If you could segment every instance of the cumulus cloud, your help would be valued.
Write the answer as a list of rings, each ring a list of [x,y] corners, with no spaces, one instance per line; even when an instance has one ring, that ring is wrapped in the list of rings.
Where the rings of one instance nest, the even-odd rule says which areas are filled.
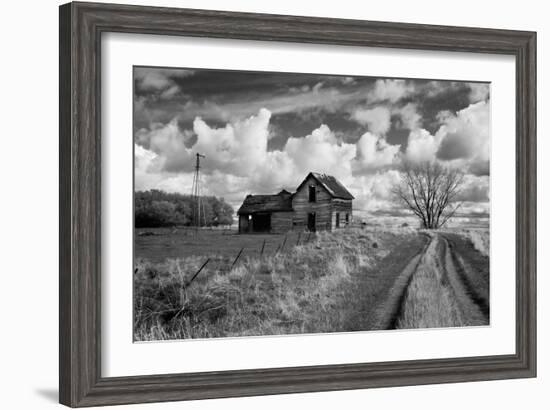
[[[398,161],[398,154],[400,149],[400,145],[390,145],[384,138],[368,132],[361,136],[357,143],[357,150],[356,165],[355,169],[359,172],[366,170],[374,170],[394,164]]]
[[[391,114],[390,110],[386,107],[382,106],[378,106],[371,109],[358,109],[353,112],[352,118],[361,124],[368,126],[369,131],[378,134],[384,134],[390,129],[391,123]]]
[[[396,79],[387,79],[385,80],[381,79],[376,81],[373,89],[369,92],[367,97],[369,102],[387,101],[394,103],[411,94],[414,90],[413,86],[404,80]]]
[[[167,124],[153,124],[151,130],[141,129],[136,134],[135,139],[138,144],[158,155],[157,161],[164,169],[171,170],[179,170],[178,164],[189,161],[191,153],[185,144],[190,138],[190,133],[181,131],[178,126],[177,117]]]
[[[470,173],[474,175],[479,176],[486,175],[484,176],[490,175],[490,161],[488,160],[482,160],[480,161],[472,161],[468,164],[466,164],[464,171]]]
[[[354,178],[349,188],[356,198],[354,202],[354,210],[371,212],[382,209],[389,209],[393,208],[395,203],[391,189],[396,184],[400,181],[399,171],[395,170],[388,170],[386,171],[380,171],[370,175],[361,175]]]
[[[333,175],[338,178],[346,178],[351,176],[351,161],[356,155],[356,148],[355,144],[340,143],[327,125],[322,125],[304,138],[289,138],[286,143],[283,150],[286,155],[290,158],[295,165],[297,172],[301,174],[311,171],[323,172]]]
[[[152,111],[174,101],[165,101],[149,108],[149,116],[136,127],[144,127],[135,132],[135,173],[136,189],[161,189],[171,192],[190,193],[196,152],[207,156],[202,162],[204,194],[225,197],[236,209],[246,194],[274,193],[283,188],[293,191],[309,171],[315,171],[334,175],[355,195],[354,209],[371,212],[396,208],[390,189],[399,179],[398,166],[403,158],[416,162],[438,160],[457,167],[469,173],[461,199],[465,201],[468,210],[486,209],[489,195],[489,165],[490,145],[488,84],[469,84],[471,105],[457,112],[433,112],[426,118],[426,106],[413,98],[418,92],[410,82],[402,80],[379,80],[361,90],[335,89],[330,82],[318,82],[313,86],[300,85],[286,93],[257,97],[250,101],[221,102],[216,100],[190,100],[185,103],[179,102],[179,111],[161,119]],[[309,122],[305,131],[278,141],[275,150],[273,142],[268,143],[273,131],[272,115],[291,112],[301,113],[313,107],[322,107],[324,113],[342,113],[336,122],[333,115],[326,118],[328,125],[322,123],[322,114]],[[136,76],[137,84],[144,89],[150,89],[157,101],[182,93],[170,72],[152,74],[144,72]],[[406,145],[391,145],[386,138],[395,128],[400,138],[408,133]],[[352,118],[348,130],[339,129],[340,121]],[[141,110],[141,96],[136,96],[135,110]],[[356,80],[343,78],[339,81],[346,86]],[[368,130],[357,131],[358,124],[364,125]],[[429,130],[422,129],[424,121]],[[462,99],[466,95],[461,87]]]
[[[396,127],[404,129],[413,130],[418,129],[422,124],[422,117],[419,113],[417,104],[413,103],[408,103],[402,106],[396,104],[392,105],[379,105],[372,108],[356,108],[351,114],[351,118],[362,125],[366,125],[371,133],[381,135],[385,135],[392,128],[392,120],[396,121]]]
[[[469,83],[470,90],[469,98],[471,103],[474,103],[487,100],[489,97],[490,88],[490,84],[486,83]]]
[[[406,158],[411,161],[416,162],[432,161],[435,159],[440,143],[440,137],[432,135],[426,129],[417,129],[411,131],[408,138],[408,143],[406,151]]]
[[[463,201],[474,203],[487,202],[489,201],[489,195],[490,181],[489,176],[477,176],[470,174],[464,175],[464,180],[463,187],[459,195],[458,200]]]
[[[142,147],[136,143],[134,146],[135,166],[136,171],[139,171],[144,173],[153,170],[153,165],[158,157],[158,155],[151,151]]]
[[[455,167],[461,168],[465,172],[475,175],[489,175],[490,148],[489,109],[488,102],[482,101],[471,105],[455,114],[448,112],[441,112],[438,117],[441,124],[437,132],[433,135],[425,129],[413,129],[409,135],[407,147],[405,154],[407,159],[416,162],[439,160]]]
[[[344,184],[352,180],[352,161],[356,155],[356,145],[341,142],[327,125],[322,125],[304,137],[290,137],[281,150],[267,151],[267,145],[271,113],[266,109],[261,109],[257,114],[244,120],[226,124],[224,127],[216,128],[210,126],[200,118],[196,118],[192,127],[197,139],[192,146],[187,147],[188,138],[186,132],[179,130],[176,118],[164,126],[137,133],[136,138],[143,145],[136,145],[136,179],[141,181],[135,188],[147,189],[156,188],[186,193],[190,188],[191,180],[180,175],[192,175],[195,153],[199,152],[207,157],[202,162],[204,179],[204,185],[217,194],[231,198],[238,196],[242,200],[243,193],[270,193],[282,188],[294,189],[309,171],[314,171],[327,173],[339,178]]]
[[[146,190],[154,188],[162,179],[161,168],[159,161],[159,156],[153,152],[137,144],[134,144],[134,168],[135,190]]]
[[[336,177],[345,184],[353,180],[351,165],[353,159],[356,155],[356,145],[341,143],[327,125],[322,125],[304,137],[292,137],[288,139],[284,147],[280,150],[268,151],[263,160],[249,175],[248,185],[245,192],[250,193],[273,193],[283,188],[290,190],[294,190],[309,172],[318,172],[330,174]]]
[[[489,105],[485,100],[471,105],[455,114],[445,112],[440,115],[442,125],[438,132],[441,138],[441,144],[436,155],[443,160],[453,160],[460,159],[471,160],[477,162],[488,162],[490,157],[490,114]]]
[[[239,176],[244,176],[248,175],[264,162],[266,157],[269,131],[268,127],[271,114],[269,110],[262,108],[257,115],[232,123],[228,123],[224,128],[213,128],[200,118],[196,118],[193,124],[193,129],[197,136],[197,143],[191,148],[195,152],[199,152],[208,158],[205,162],[207,170],[215,170],[224,171]],[[181,168],[186,165],[182,161]]]
[[[432,161],[437,159],[474,175],[489,175],[490,146],[489,105],[487,101],[481,101],[465,108],[454,114],[448,111],[439,113],[438,118],[440,122],[440,126],[436,133],[432,134],[427,130],[419,128],[413,128],[409,134],[405,157],[414,162]]]
[[[183,131],[179,129],[177,117],[165,125],[154,125],[151,130],[139,130],[136,134],[136,142],[158,155],[158,160],[162,165],[163,170],[169,172],[188,172],[192,170],[194,165],[194,155],[198,152],[209,158],[204,161],[206,173],[217,170],[240,176],[248,175],[260,164],[264,162],[267,154],[268,127],[271,114],[267,109],[261,109],[257,114],[241,121],[226,124],[223,128],[213,128],[200,118],[196,118],[193,124],[193,133],[188,130]],[[193,134],[197,137],[195,142],[191,147],[190,145]]]
[[[422,118],[420,114],[418,113],[417,109],[417,105],[413,103],[408,103],[402,107],[395,109],[392,113],[399,115],[402,127],[408,129],[412,130],[416,129],[420,127]]]

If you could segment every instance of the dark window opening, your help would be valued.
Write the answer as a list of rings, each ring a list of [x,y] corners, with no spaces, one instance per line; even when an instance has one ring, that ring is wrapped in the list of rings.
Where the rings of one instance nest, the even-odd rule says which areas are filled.
[[[315,186],[309,186],[309,202],[316,202],[316,191]]]
[[[339,228],[340,226],[340,213],[336,213],[336,228]]]
[[[350,220],[349,215],[347,212],[345,215],[345,219],[346,225],[349,225]]]

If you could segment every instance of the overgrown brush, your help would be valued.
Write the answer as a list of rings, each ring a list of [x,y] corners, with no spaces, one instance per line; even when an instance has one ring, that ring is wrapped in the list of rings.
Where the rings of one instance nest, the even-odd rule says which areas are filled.
[[[465,233],[468,237],[472,243],[475,249],[480,252],[483,256],[489,257],[490,249],[490,240],[489,229],[483,230],[466,230]]]
[[[474,229],[454,229],[444,229],[439,231],[445,233],[452,233],[456,234],[461,235],[469,240],[472,244],[474,248],[484,256],[489,257],[490,255],[490,233],[489,229],[484,228]]]
[[[205,258],[192,257],[169,260],[161,264],[152,264],[146,261],[137,261],[134,279],[134,338],[140,341],[166,339],[201,338],[253,335],[265,335],[346,331],[345,324],[350,304],[350,284],[362,270],[372,266],[374,261],[387,254],[387,242],[391,242],[391,235],[375,234],[359,229],[350,229],[332,233],[319,233],[315,239],[306,244],[297,246],[286,252],[256,257],[244,257],[230,270],[231,261],[212,255],[209,263],[193,282],[189,283],[194,274],[204,262]]]

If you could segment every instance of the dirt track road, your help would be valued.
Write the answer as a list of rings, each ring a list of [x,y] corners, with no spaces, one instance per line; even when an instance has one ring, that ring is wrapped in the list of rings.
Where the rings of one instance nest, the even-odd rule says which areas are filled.
[[[437,233],[424,233],[428,238],[423,249],[412,258],[396,279],[384,304],[380,306],[376,314],[375,329],[446,327],[480,326],[489,324],[489,259],[480,254],[467,239],[457,234]]]

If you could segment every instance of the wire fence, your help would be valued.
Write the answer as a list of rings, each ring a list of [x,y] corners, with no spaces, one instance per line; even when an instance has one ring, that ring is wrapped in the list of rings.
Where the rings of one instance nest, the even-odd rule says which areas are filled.
[[[284,252],[285,248],[288,249],[295,246],[302,246],[308,244],[315,236],[313,232],[304,233],[304,235],[300,232],[294,244],[290,244],[288,234],[285,235],[282,241],[280,242],[271,256]],[[239,260],[241,260],[241,256],[250,248],[242,247],[238,252],[230,265],[227,265],[224,270],[223,268],[218,268],[220,272],[229,273],[238,265]],[[206,258],[205,262],[200,267],[192,276],[190,280],[186,282],[185,287],[189,287],[202,271],[203,272],[206,266],[211,260],[211,258]],[[266,247],[267,240],[264,238],[259,249],[260,258],[264,256],[264,252],[267,256]],[[253,249],[254,253],[258,249]]]

